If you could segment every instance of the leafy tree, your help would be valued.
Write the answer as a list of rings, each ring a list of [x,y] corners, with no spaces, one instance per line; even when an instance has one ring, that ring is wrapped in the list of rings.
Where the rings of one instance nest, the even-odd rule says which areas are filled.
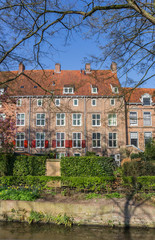
[[[146,157],[150,160],[154,160],[155,162],[155,141],[151,139],[146,145],[145,152],[144,153]]]

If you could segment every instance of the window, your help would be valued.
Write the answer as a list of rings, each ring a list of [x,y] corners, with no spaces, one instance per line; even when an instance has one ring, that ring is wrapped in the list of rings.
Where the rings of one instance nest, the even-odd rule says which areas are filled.
[[[133,145],[137,147],[138,147],[138,133],[136,132],[131,132],[130,135],[130,139],[131,145]]]
[[[21,106],[22,104],[22,99],[17,99],[16,104],[17,106]]]
[[[109,133],[109,147],[113,148],[116,147],[117,147],[117,133]]]
[[[25,114],[24,113],[20,113],[16,115],[16,125],[19,126],[24,126],[25,124]]]
[[[59,126],[65,126],[65,113],[57,113],[56,116],[56,125]]]
[[[73,99],[73,106],[78,106],[78,99]]]
[[[43,132],[37,132],[36,135],[36,148],[44,148],[45,146],[45,133]]]
[[[75,126],[81,126],[81,119],[82,117],[80,113],[76,113],[72,114],[72,125]]]
[[[92,93],[97,94],[98,92],[98,91],[97,87],[92,87]]]
[[[4,93],[4,88],[0,88],[0,95],[3,95]]]
[[[152,132],[144,132],[144,139],[145,147],[147,143],[149,143],[152,138]]]
[[[0,109],[2,106],[2,101],[0,99]]]
[[[45,114],[43,113],[40,113],[36,114],[36,126],[45,126]]]
[[[60,99],[55,99],[55,106],[60,106]]]
[[[57,132],[56,135],[56,147],[59,148],[64,148],[65,146],[65,133]]]
[[[92,114],[92,126],[100,126],[101,124],[100,114]]]
[[[73,94],[74,92],[74,88],[72,87],[64,87],[63,89],[63,93],[66,94]]]
[[[114,93],[118,93],[119,91],[118,92],[118,87],[115,87],[111,86],[112,88],[112,92]]]
[[[108,126],[117,126],[117,115],[114,113],[110,114],[108,114]]]
[[[96,106],[96,99],[92,99],[91,102],[91,104],[92,106]]]
[[[73,140],[72,138],[73,142],[73,148],[81,148],[81,144],[82,142],[81,137],[81,133],[77,132],[78,133],[73,133]]]
[[[143,105],[147,105],[146,106],[150,105],[151,101],[149,97],[143,97]]]
[[[19,148],[24,148],[24,147],[25,133],[21,132],[18,132],[16,135],[16,147]]]
[[[143,125],[146,126],[151,126],[151,112],[143,112]]]
[[[56,159],[61,159],[61,158],[66,156],[66,153],[56,153]]]
[[[42,99],[37,99],[37,106],[42,106]]]
[[[100,148],[101,146],[101,134],[99,133],[92,133],[92,147],[95,148]]]
[[[130,112],[130,125],[133,126],[137,126],[138,125],[137,112]]]
[[[6,116],[4,113],[0,113],[0,120],[5,120]]]
[[[78,156],[77,157],[82,155],[79,153],[74,153],[74,156]]]
[[[115,105],[115,99],[110,99],[110,105],[113,106]]]
[[[3,135],[4,134],[0,133],[0,147],[2,145],[3,141]]]

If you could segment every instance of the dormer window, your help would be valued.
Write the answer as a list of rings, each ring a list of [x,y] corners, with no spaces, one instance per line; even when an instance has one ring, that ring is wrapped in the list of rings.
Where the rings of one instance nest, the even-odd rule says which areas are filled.
[[[142,104],[145,106],[150,106],[152,102],[151,96],[150,95],[146,93],[147,94],[144,94],[141,98]]]
[[[72,87],[64,87],[63,90],[63,94],[74,94],[74,88]]]
[[[118,92],[118,87],[112,87],[112,92],[114,93],[118,93],[119,91]]]
[[[93,86],[92,87],[92,92],[93,94],[97,94],[98,92],[98,91],[97,87]]]
[[[0,95],[3,95],[4,93],[4,88],[0,88]]]

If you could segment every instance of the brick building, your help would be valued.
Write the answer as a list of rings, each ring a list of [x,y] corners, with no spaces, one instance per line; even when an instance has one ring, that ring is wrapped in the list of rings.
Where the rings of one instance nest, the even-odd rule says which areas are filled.
[[[1,72],[0,82],[8,81],[0,86],[1,96],[6,95],[15,102],[13,106],[8,108],[9,104],[2,100],[0,104],[0,116],[4,118],[9,115],[16,119],[16,126],[13,140],[17,151],[21,152],[36,153],[48,152],[53,149],[61,156],[83,155],[88,151],[96,152],[97,155],[114,155],[119,159],[120,148],[126,148],[126,145],[133,145],[144,151],[145,144],[150,137],[155,138],[155,123],[154,114],[155,104],[154,89],[144,89],[140,88],[133,90],[129,88],[122,88],[117,77],[117,65],[112,62],[110,70],[91,70],[90,64],[85,64],[85,70],[61,70],[60,64],[55,64],[55,70],[25,70],[24,64],[19,64],[19,71]]]

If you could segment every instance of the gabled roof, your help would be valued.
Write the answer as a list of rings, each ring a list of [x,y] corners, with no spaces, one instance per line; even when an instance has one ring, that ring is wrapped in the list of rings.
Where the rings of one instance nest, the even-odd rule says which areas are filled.
[[[124,95],[127,102],[132,103],[142,103],[141,101],[141,97],[145,94],[149,94],[152,98],[152,102],[155,103],[155,89],[151,88],[134,88],[136,89],[130,88],[122,88],[122,92]]]
[[[9,95],[16,96],[33,96],[50,95],[52,91],[54,95],[58,95],[62,96],[65,95],[90,96],[94,95],[95,96],[108,96],[119,95],[112,93],[111,85],[121,87],[116,73],[114,73],[110,70],[94,70],[90,73],[86,74],[84,70],[83,71],[77,70],[63,70],[59,73],[57,73],[53,70],[26,70],[18,76],[18,71],[2,72],[0,74],[0,82],[8,81],[5,85],[0,85],[0,87],[7,87],[7,91]],[[74,94],[63,94],[63,86],[74,86]],[[98,94],[92,94],[91,89],[91,85],[98,87]],[[10,79],[15,79],[15,80],[9,82]]]

